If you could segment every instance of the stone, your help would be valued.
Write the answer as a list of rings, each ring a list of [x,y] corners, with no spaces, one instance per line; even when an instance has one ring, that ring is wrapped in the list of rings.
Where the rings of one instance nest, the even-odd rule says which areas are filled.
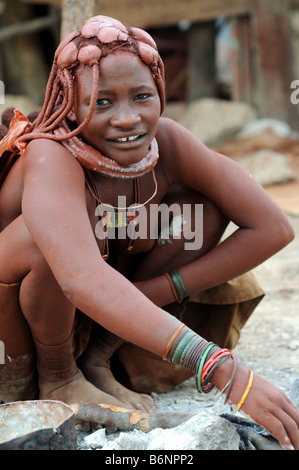
[[[251,122],[247,123],[237,136],[237,138],[242,139],[250,138],[259,135],[263,133],[267,130],[272,130],[273,134],[279,137],[292,137],[293,131],[290,126],[286,122],[279,120],[268,118],[263,119],[257,119]]]
[[[105,445],[106,441],[106,429],[102,428],[88,435],[84,438],[84,444],[92,449],[99,449],[103,447]]]
[[[203,412],[196,415],[186,422],[174,428],[166,430],[156,429],[150,433],[147,449],[151,450],[155,449],[160,450],[174,450],[178,449],[183,450],[238,450],[240,438],[234,426],[230,423],[211,411],[202,410]]]
[[[196,414],[189,420],[174,428],[168,429],[157,428],[147,434],[140,431],[135,431],[127,433],[121,432],[118,436],[111,441],[107,435],[106,440],[103,445],[101,434],[99,444],[96,444],[95,440],[97,436],[92,437],[93,446],[101,447],[102,450],[239,450],[240,438],[235,426],[227,420],[219,416],[215,413],[211,411],[203,410],[200,414]]]
[[[256,119],[256,112],[253,107],[245,103],[237,101],[232,101],[210,98],[203,98],[205,99],[196,100],[188,104],[184,113],[178,121],[205,144],[209,147],[214,147],[219,146],[236,136],[244,127],[247,123]]]
[[[294,180],[295,175],[286,158],[283,154],[267,149],[260,149],[260,150],[235,159],[235,161],[245,168],[261,185],[266,186],[287,181]]]

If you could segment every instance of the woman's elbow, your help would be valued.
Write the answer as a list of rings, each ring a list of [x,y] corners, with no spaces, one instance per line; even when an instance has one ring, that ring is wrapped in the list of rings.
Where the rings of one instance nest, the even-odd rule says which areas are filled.
[[[63,293],[69,302],[74,305],[76,301],[75,298],[76,289],[72,282],[61,280],[59,283],[61,289]]]
[[[289,220],[286,218],[285,220],[279,223],[279,228],[277,231],[277,242],[279,246],[279,250],[283,248],[293,241],[295,237],[295,232],[293,227]]]
[[[70,275],[65,275],[60,278],[58,282],[63,293],[69,302],[74,306],[78,308],[83,311],[87,307],[89,308],[91,304],[93,304],[95,300],[95,296],[98,296],[100,292],[100,288],[102,284],[102,279],[97,272],[96,274],[91,268],[87,273],[85,270],[79,271],[75,271]]]
[[[87,289],[87,288],[84,276],[80,272],[75,275],[69,275],[69,273],[65,274],[65,273],[58,279],[58,283],[64,295],[70,303],[77,307],[78,307],[78,300]]]

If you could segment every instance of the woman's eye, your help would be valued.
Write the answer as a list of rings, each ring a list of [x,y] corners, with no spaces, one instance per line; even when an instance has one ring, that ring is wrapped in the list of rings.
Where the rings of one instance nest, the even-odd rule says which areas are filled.
[[[135,98],[135,100],[143,100],[147,99],[150,95],[147,93],[141,93],[143,94],[138,94]]]
[[[108,104],[109,104],[109,100],[108,99],[104,99],[105,98],[101,99],[97,99],[96,105],[99,106],[104,106]]]

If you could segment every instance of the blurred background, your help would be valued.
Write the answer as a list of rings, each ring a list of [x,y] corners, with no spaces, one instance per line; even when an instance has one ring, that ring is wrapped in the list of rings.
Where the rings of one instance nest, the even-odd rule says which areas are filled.
[[[165,65],[167,106],[164,114],[182,123],[205,143],[232,158],[238,159],[275,196],[288,212],[299,214],[299,139],[298,135],[299,103],[299,0],[170,0],[44,0],[0,0],[0,81],[5,93],[0,102],[0,111],[12,105],[26,113],[39,108],[42,103],[46,84],[54,52],[62,37],[71,31],[78,29],[86,18],[99,14],[115,17],[127,24],[143,28],[150,32],[156,41]]]

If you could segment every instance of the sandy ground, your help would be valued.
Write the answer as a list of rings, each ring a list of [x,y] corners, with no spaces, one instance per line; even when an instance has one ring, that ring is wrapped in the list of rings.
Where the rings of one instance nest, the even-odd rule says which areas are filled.
[[[299,376],[299,317],[298,312],[299,290],[299,217],[290,217],[296,232],[295,240],[283,250],[254,270],[256,277],[267,294],[245,327],[239,343],[235,351],[239,358],[250,367],[287,392],[289,392],[294,379]]]

